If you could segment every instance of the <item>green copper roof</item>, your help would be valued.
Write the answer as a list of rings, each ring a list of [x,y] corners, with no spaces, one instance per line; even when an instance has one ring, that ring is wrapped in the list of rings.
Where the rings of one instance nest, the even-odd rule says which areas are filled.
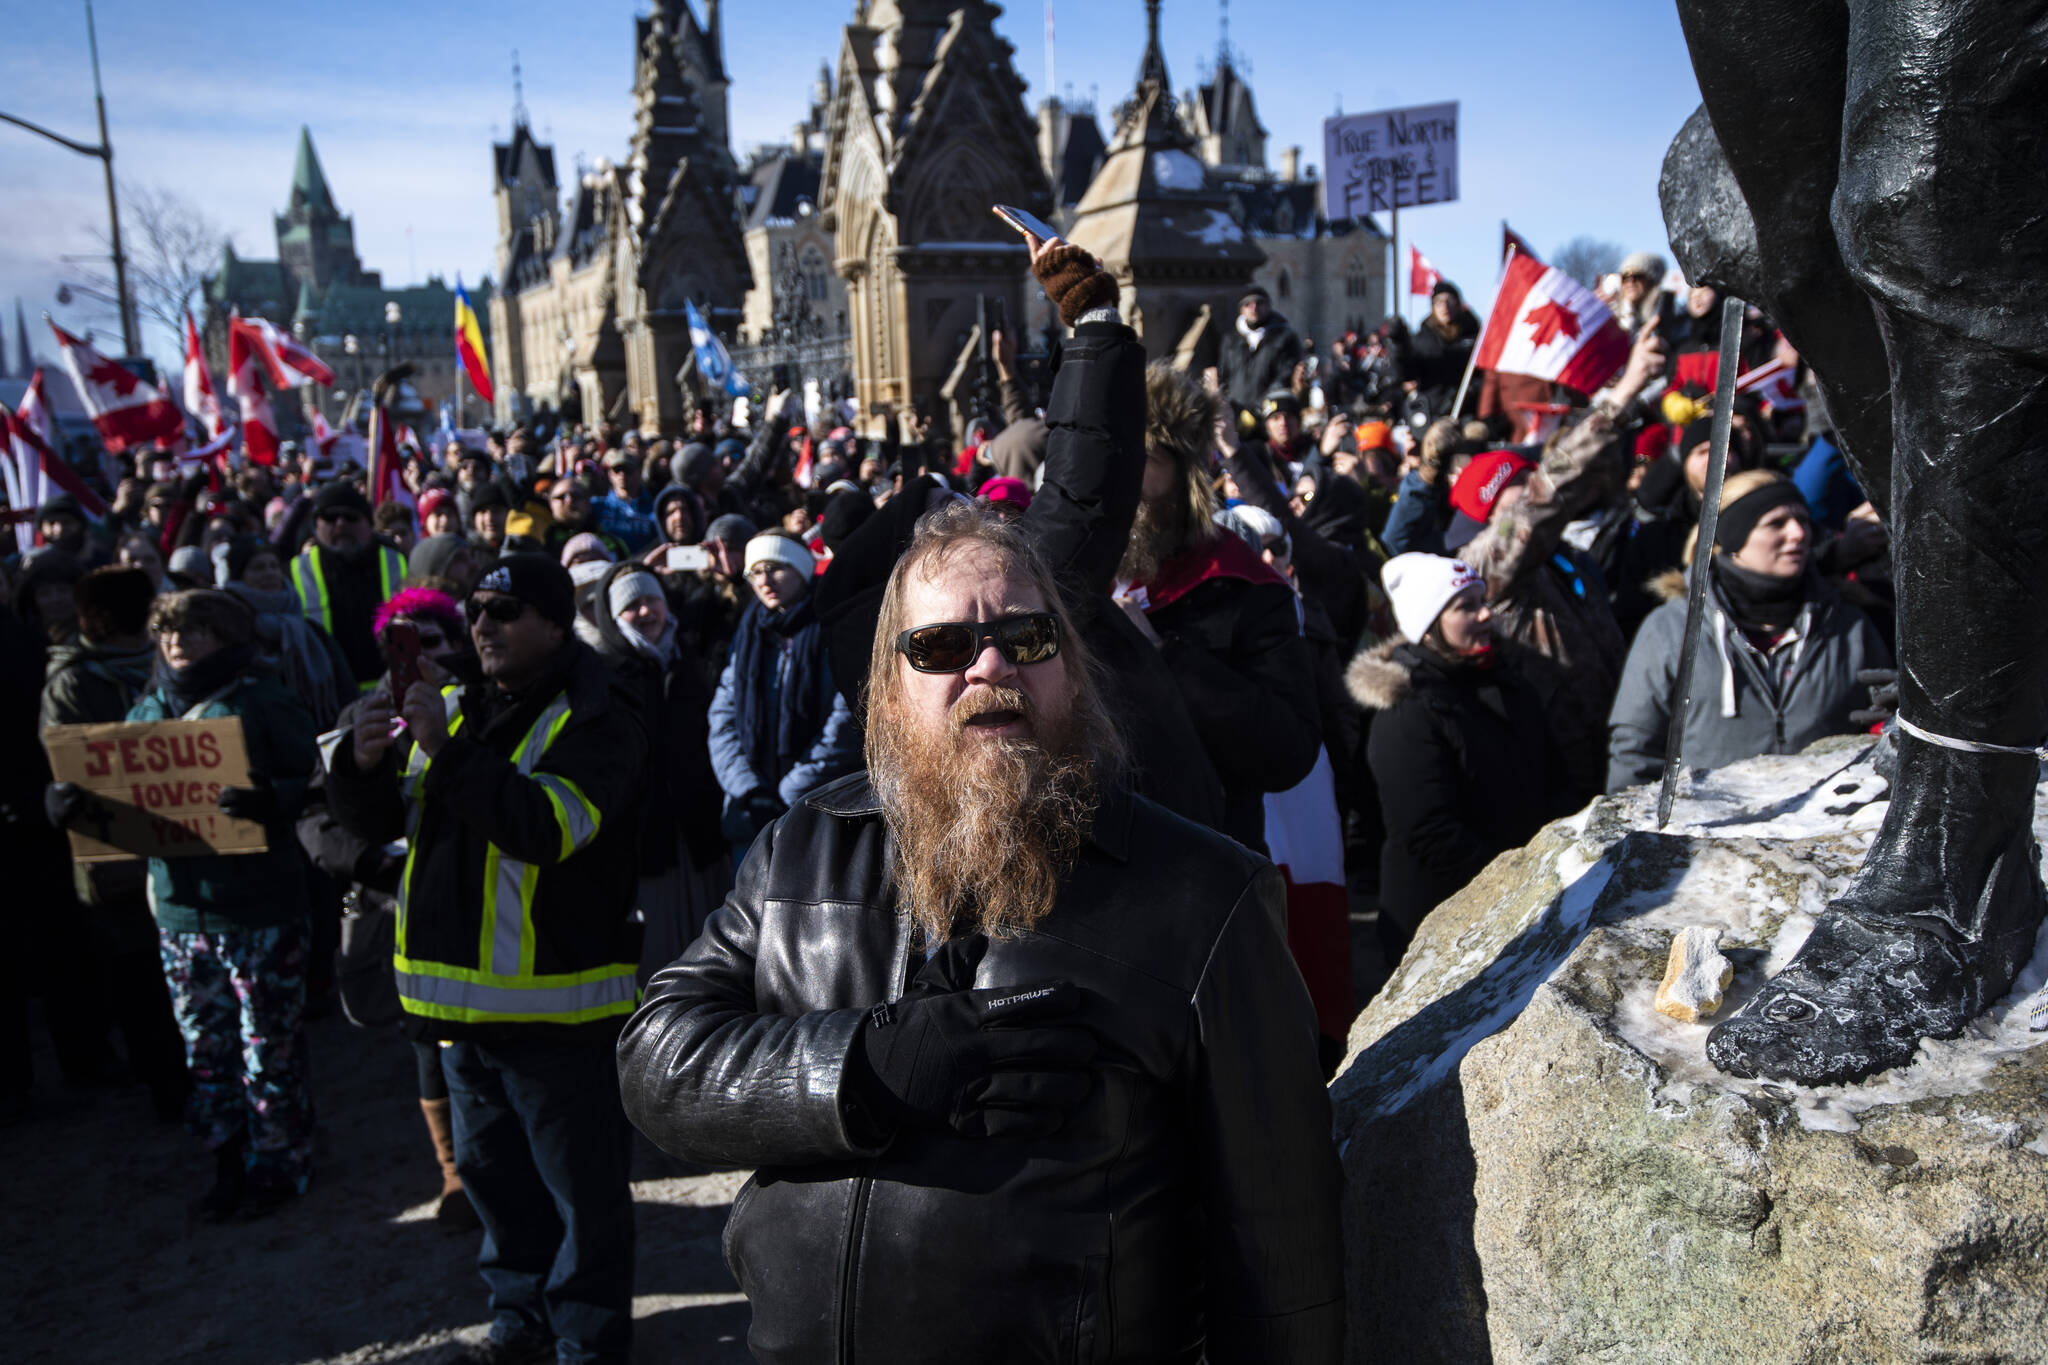
[[[334,202],[312,142],[309,128],[302,125],[292,184],[290,207],[295,208],[302,206],[315,213],[334,213]]]

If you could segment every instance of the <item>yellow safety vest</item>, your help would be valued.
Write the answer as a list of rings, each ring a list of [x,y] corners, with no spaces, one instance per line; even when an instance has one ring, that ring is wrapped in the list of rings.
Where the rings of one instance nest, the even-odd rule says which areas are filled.
[[[332,599],[324,580],[324,549],[313,543],[292,561],[291,579],[305,617],[333,635],[333,610]],[[380,602],[389,600],[403,584],[406,570],[404,557],[394,548],[380,543],[377,548],[380,578]],[[374,676],[358,683],[359,691],[367,693],[376,687],[380,677]]]
[[[574,1024],[632,1012],[639,998],[634,963],[614,963],[571,973],[536,973],[532,910],[539,869],[487,844],[476,967],[435,962],[408,955],[407,947],[408,910],[430,757],[415,744],[400,779],[407,804],[408,849],[399,888],[393,965],[403,1009],[416,1015],[465,1022],[535,1022]],[[543,787],[562,830],[562,858],[588,845],[598,834],[600,813],[572,780],[533,770],[572,717],[568,698],[561,694],[542,711],[512,753],[517,772]],[[461,685],[443,688],[451,736],[461,728]]]

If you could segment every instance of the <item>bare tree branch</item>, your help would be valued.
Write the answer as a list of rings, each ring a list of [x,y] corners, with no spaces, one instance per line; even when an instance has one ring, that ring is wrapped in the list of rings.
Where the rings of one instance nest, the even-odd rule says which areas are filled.
[[[155,322],[175,335],[182,334],[184,312],[197,302],[207,273],[218,265],[223,249],[233,238],[198,206],[170,189],[123,181],[120,190],[128,256],[128,278],[140,322]],[[72,288],[88,297],[99,295],[110,301],[116,293],[109,255],[107,266],[70,270]],[[94,228],[91,235],[111,254],[110,242],[104,229]],[[102,302],[101,309],[109,321],[119,317],[111,302]]]
[[[1619,244],[1582,234],[1559,246],[1547,262],[1591,288],[1597,289],[1602,276],[1617,269],[1625,253]]]

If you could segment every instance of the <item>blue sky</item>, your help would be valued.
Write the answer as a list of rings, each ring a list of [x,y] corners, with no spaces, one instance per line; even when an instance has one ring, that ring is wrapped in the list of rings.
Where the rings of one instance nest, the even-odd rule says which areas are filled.
[[[283,8],[241,0],[101,0],[96,15],[116,167],[122,178],[171,187],[204,206],[249,257],[275,256],[270,215],[285,204],[299,124],[309,124],[338,202],[354,218],[359,253],[391,283],[489,271],[496,241],[488,143],[509,132],[511,49],[519,48],[533,127],[553,142],[565,177],[574,158],[623,157],[631,125],[631,0],[496,0],[480,6],[376,0]],[[1656,0],[1446,0],[1427,6],[1311,0],[1235,3],[1229,12],[1232,44],[1247,60],[1273,163],[1289,143],[1319,164],[1322,120],[1334,112],[1460,100],[1463,202],[1404,213],[1400,228],[1481,306],[1491,297],[1499,223],[1504,216],[1542,252],[1584,232],[1634,248],[1664,246],[1655,185],[1663,150],[1698,98],[1672,5]],[[0,300],[12,344],[12,299],[83,325],[86,316],[53,304],[63,255],[95,252],[106,209],[98,164],[0,124]],[[782,138],[804,111],[820,61],[834,66],[854,0],[727,0],[725,23],[735,149]],[[82,0],[15,6],[0,59],[0,109],[88,142],[95,132]],[[1057,82],[1077,98],[1095,92],[1103,123],[1131,86],[1145,34],[1140,0],[1055,0]],[[1218,0],[1167,0],[1162,31],[1175,87],[1187,90],[1218,48]],[[1045,0],[1015,0],[998,20],[1034,105],[1046,90]],[[149,350],[173,360],[170,339],[151,335]]]

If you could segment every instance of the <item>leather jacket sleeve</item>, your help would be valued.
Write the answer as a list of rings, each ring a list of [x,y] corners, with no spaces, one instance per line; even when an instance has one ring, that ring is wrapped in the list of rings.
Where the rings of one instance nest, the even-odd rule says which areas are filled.
[[[1331,1136],[1331,1114],[1317,1059],[1314,1012],[1284,939],[1284,890],[1278,872],[1266,865],[1245,889],[1214,946],[1192,1002],[1202,1045],[1193,1100],[1209,1235],[1206,1281],[1206,1359],[1213,1365],[1284,1361],[1297,1365],[1333,1365],[1342,1359],[1344,1326],[1339,1164]]]
[[[875,1129],[843,1095],[850,1052],[867,1012],[860,1009],[817,1011],[799,1015],[763,1014],[756,1009],[754,977],[763,895],[778,825],[758,837],[732,894],[681,958],[650,978],[642,1005],[620,1036],[617,1054],[624,1109],[635,1126],[665,1151],[690,1161],[726,1167],[803,1165],[875,1155],[887,1144],[868,1140]]]

